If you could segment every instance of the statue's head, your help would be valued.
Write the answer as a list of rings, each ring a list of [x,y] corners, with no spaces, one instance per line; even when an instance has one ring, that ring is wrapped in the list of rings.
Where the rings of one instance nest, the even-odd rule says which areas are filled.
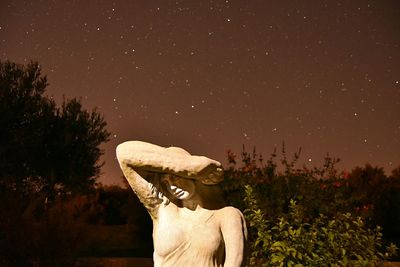
[[[170,174],[164,174],[161,179],[162,184],[171,196],[177,199],[182,200],[187,200],[191,198],[195,193],[196,188],[195,187],[195,182],[191,179],[180,177],[176,175]]]

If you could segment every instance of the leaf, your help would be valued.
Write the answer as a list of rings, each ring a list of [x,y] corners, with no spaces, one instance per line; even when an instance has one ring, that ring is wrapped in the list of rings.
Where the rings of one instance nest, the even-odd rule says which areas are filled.
[[[271,259],[271,263],[282,263],[284,260],[286,256],[282,254],[277,254],[273,255]]]

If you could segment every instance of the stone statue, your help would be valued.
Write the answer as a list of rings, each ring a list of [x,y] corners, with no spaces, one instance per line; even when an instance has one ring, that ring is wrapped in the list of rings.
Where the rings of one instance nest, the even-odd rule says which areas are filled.
[[[147,209],[153,221],[154,267],[215,267],[219,266],[232,267],[241,267],[244,260],[245,242],[247,235],[246,226],[242,213],[236,208],[224,205],[220,189],[217,184],[223,180],[223,171],[219,162],[202,156],[193,156],[183,149],[175,147],[166,148],[139,141],[128,141],[117,146],[117,157],[121,168],[132,189]]]

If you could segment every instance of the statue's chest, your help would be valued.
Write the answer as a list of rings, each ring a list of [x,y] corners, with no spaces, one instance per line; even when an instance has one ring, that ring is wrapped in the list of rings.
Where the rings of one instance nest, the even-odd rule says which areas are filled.
[[[160,212],[158,220],[154,225],[153,234],[155,252],[161,257],[165,257],[177,251],[193,250],[200,251],[207,254],[214,254],[219,250],[223,242],[219,226],[212,213],[207,214],[203,214],[189,218],[181,217],[177,214]]]

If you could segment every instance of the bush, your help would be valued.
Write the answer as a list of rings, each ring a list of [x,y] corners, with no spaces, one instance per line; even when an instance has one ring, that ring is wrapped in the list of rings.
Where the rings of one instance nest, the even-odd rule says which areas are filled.
[[[353,218],[350,213],[340,214],[330,218],[322,214],[306,222],[302,207],[294,201],[290,202],[288,215],[276,219],[268,220],[266,214],[260,209],[258,200],[252,187],[248,185],[245,188],[245,200],[247,208],[244,212],[249,227],[251,254],[248,262],[249,266],[347,266],[351,265],[360,266],[375,266],[381,264],[383,260],[395,254],[397,248],[393,245],[384,249],[381,231],[379,227],[372,230],[367,227],[361,217]]]
[[[396,200],[400,194],[399,175],[400,171],[394,171],[391,177],[387,177],[382,169],[367,164],[364,168],[357,167],[351,172],[339,172],[335,165],[340,161],[327,155],[322,167],[308,168],[304,166],[300,168],[295,167],[299,159],[301,150],[294,154],[293,160],[288,159],[283,145],[281,165],[276,164],[277,154],[275,150],[266,162],[254,149],[252,153],[246,152],[244,148],[241,154],[241,164],[237,162],[237,158],[232,152],[228,151],[229,168],[225,170],[225,179],[222,187],[228,202],[244,211],[249,227],[249,240],[252,249],[249,266],[292,265],[299,264],[309,266],[327,265],[338,266],[371,264],[375,265],[395,254],[396,246],[388,242],[398,242],[397,223],[399,214],[389,212],[385,207],[398,207]],[[378,223],[384,225],[387,230],[384,239]]]

